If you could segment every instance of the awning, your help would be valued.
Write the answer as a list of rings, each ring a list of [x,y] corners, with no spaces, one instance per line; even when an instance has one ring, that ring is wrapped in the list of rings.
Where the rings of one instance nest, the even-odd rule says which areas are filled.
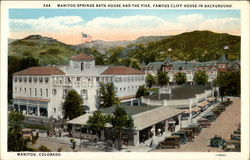
[[[210,102],[216,99],[214,98],[216,97],[211,97],[209,98],[208,99],[209,103]]]
[[[24,97],[16,97],[13,99],[17,99],[28,100],[39,101],[44,102],[48,102],[51,100],[47,99],[36,98]]]
[[[204,101],[198,104],[199,107],[204,107],[208,105],[209,103],[210,102]]]
[[[192,111],[198,112],[201,111],[201,108],[197,107],[193,107],[195,108],[192,108]]]

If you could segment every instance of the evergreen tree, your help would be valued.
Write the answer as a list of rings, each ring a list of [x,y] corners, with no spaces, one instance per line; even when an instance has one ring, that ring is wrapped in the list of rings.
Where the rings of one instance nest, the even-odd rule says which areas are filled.
[[[180,85],[184,84],[187,80],[186,73],[178,72],[178,73],[174,75],[174,79],[177,84]]]
[[[158,84],[161,86],[165,85],[169,82],[169,78],[166,72],[162,71],[159,71],[157,75]]]
[[[72,119],[77,117],[83,114],[84,112],[83,108],[82,104],[83,106],[83,101],[80,95],[74,90],[69,90],[66,96],[65,100],[63,104],[63,108],[65,112],[64,118],[67,118]]]
[[[101,104],[100,105],[101,108],[105,108],[110,107],[116,104],[119,104],[119,101],[117,97],[116,98],[116,93],[115,88],[113,83],[103,84],[105,83],[100,83],[100,98],[99,96]]]
[[[150,88],[154,85],[155,85],[157,81],[156,80],[155,76],[151,75],[152,74],[147,74],[146,79],[147,86]]]
[[[120,144],[121,140],[122,134],[125,128],[126,129],[130,129],[134,127],[134,123],[132,117],[128,115],[124,109],[120,107],[116,107],[116,109],[113,114],[113,116],[111,120],[112,127],[113,126],[116,130],[117,132],[118,130],[118,136],[117,134],[118,140],[118,149],[122,148],[121,147],[121,142]]]
[[[144,96],[149,95],[149,93],[145,87],[145,85],[143,85],[139,86],[139,87],[136,94],[136,98],[140,99],[143,95]]]
[[[200,71],[195,72],[193,80],[195,80],[193,81],[199,85],[205,85],[208,81],[208,76],[205,71],[204,71],[198,70]]]

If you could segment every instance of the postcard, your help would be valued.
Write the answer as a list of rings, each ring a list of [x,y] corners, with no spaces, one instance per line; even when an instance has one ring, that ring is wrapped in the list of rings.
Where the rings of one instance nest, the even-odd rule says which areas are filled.
[[[245,160],[249,159],[249,16],[249,2],[244,1],[132,1],[3,1],[1,7],[1,159],[137,159],[238,159]]]

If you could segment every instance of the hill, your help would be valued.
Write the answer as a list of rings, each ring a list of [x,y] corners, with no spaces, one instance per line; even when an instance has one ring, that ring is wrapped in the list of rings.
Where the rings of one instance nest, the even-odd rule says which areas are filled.
[[[33,57],[39,60],[39,64],[41,65],[54,64],[64,64],[68,62],[69,57],[76,53],[76,52],[72,46],[64,44],[65,43],[60,42],[55,39],[47,37],[44,37],[40,35],[31,35],[23,39],[17,40],[9,44],[9,55],[11,56],[24,57]]]
[[[228,54],[230,60],[240,59],[240,36],[236,36],[223,33],[216,33],[209,31],[195,31],[191,32],[187,32],[177,35],[166,38],[159,41],[150,42],[143,45],[139,44],[133,45],[134,49],[127,52],[125,56],[123,51],[123,57],[133,57],[137,58],[146,63],[154,61],[163,61],[167,56],[171,56],[175,60],[192,60],[203,61],[216,60],[220,58],[224,54]],[[229,49],[224,49],[226,45]]]

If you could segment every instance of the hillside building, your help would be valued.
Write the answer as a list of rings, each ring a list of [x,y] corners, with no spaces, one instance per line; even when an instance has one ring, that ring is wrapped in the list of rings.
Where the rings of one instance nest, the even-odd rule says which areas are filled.
[[[56,66],[36,67],[32,67],[13,74],[13,103],[15,109],[29,115],[47,117],[62,118],[64,113],[62,106],[68,91],[72,89],[77,91],[83,99],[85,108],[90,112],[97,110],[100,104],[98,99],[99,93],[99,86],[100,82],[105,83],[113,82],[118,96],[121,102],[129,102],[134,99],[137,90],[139,86],[145,84],[145,73],[141,71],[125,66],[103,66],[95,65],[95,61],[94,57],[84,54],[79,54],[70,58],[70,62],[68,66]]]
[[[151,74],[156,75],[158,71],[163,71],[167,72],[170,79],[169,80],[170,82],[174,82],[174,75],[179,72],[181,72],[186,73],[187,81],[187,82],[192,83],[193,81],[194,75],[196,71],[201,70],[205,71],[208,76],[208,82],[211,82],[216,79],[219,72],[226,72],[231,70],[236,71],[240,69],[240,60],[230,61],[226,58],[226,54],[219,59],[220,60],[203,62],[191,61],[172,61],[170,57],[168,57],[165,61],[161,62],[152,62],[147,64],[144,68],[144,69],[147,74]]]

